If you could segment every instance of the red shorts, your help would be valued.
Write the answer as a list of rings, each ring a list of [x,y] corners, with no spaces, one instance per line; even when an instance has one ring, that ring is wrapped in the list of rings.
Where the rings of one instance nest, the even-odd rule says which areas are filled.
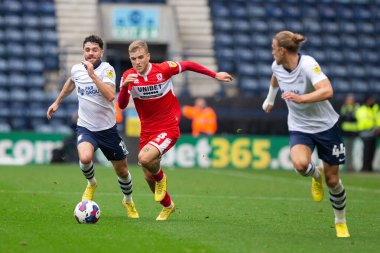
[[[176,143],[180,136],[180,132],[179,129],[175,130],[172,129],[168,130],[154,133],[144,134],[142,133],[140,137],[140,141],[139,150],[140,150],[148,143],[156,147],[159,151],[161,155],[162,155],[172,148]]]

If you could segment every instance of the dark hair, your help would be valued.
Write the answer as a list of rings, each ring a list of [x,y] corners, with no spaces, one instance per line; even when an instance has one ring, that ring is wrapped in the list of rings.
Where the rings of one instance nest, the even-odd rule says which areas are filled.
[[[297,53],[302,44],[306,39],[303,35],[295,33],[288,31],[281,31],[274,36],[274,40],[276,40],[278,44],[279,47],[282,47],[286,49],[290,52],[293,53]]]
[[[83,45],[83,49],[85,45],[88,41],[89,42],[98,44],[101,49],[103,49],[103,41],[100,36],[95,35],[91,35],[87,37],[84,40]]]

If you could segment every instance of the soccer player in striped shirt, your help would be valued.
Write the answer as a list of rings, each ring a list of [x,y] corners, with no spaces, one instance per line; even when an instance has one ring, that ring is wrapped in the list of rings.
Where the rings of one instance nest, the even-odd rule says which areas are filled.
[[[146,180],[152,192],[154,192],[155,200],[163,205],[163,208],[156,220],[167,220],[172,212],[175,210],[175,206],[167,190],[167,179],[160,164],[161,156],[174,146],[180,135],[179,122],[181,114],[180,106],[177,98],[174,93],[173,89],[172,76],[176,75],[184,71],[188,70],[207,75],[220,81],[230,82],[232,79],[231,75],[225,72],[220,72],[216,73],[194,62],[186,61],[180,62],[168,61],[161,63],[150,63],[150,56],[147,43],[141,40],[138,40],[131,43],[129,47],[129,56],[133,67],[124,72],[121,81],[121,88],[118,99],[120,109],[127,107],[130,96],[133,97],[134,103],[141,122],[141,131],[138,161],[144,172]]]

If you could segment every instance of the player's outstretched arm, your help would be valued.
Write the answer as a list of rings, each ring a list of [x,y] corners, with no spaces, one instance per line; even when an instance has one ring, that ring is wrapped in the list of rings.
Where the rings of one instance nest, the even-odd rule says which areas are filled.
[[[188,70],[206,75],[207,75],[220,81],[230,82],[233,79],[231,75],[225,72],[220,72],[216,73],[213,71],[209,69],[198,63],[190,61],[183,61],[181,62],[180,62],[182,69],[182,71],[184,71]]]
[[[49,120],[51,119],[54,112],[57,111],[60,104],[63,99],[67,96],[72,93],[72,92],[75,88],[75,85],[71,78],[68,78],[63,87],[60,93],[55,101],[49,107],[47,111],[47,117]]]
[[[120,92],[118,98],[118,105],[120,109],[123,109],[127,107],[129,100],[130,96],[129,89],[129,85],[134,82],[133,81],[137,79],[138,75],[136,74],[129,74],[124,78],[123,76],[120,87]]]

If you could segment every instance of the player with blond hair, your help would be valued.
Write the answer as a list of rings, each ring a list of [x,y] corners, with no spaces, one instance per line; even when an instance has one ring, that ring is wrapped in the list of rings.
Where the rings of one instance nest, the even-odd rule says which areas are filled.
[[[313,57],[299,54],[300,45],[306,40],[303,35],[287,31],[281,31],[275,35],[272,41],[272,53],[274,60],[272,67],[273,74],[271,80],[268,95],[263,104],[264,111],[268,113],[272,110],[277,92],[281,89],[281,96],[286,102],[288,109],[288,125],[291,149],[290,154],[293,165],[299,174],[312,177],[312,198],[318,202],[322,200],[323,194],[322,174],[324,174],[326,183],[329,189],[330,200],[335,214],[335,225],[337,237],[350,237],[346,223],[345,209],[346,205],[346,192],[339,175],[339,165],[345,162],[345,148],[341,132],[337,124],[339,116],[334,110],[328,99],[333,98],[333,89],[329,80]],[[323,162],[323,173],[311,160],[311,154],[317,146],[318,156]]]

